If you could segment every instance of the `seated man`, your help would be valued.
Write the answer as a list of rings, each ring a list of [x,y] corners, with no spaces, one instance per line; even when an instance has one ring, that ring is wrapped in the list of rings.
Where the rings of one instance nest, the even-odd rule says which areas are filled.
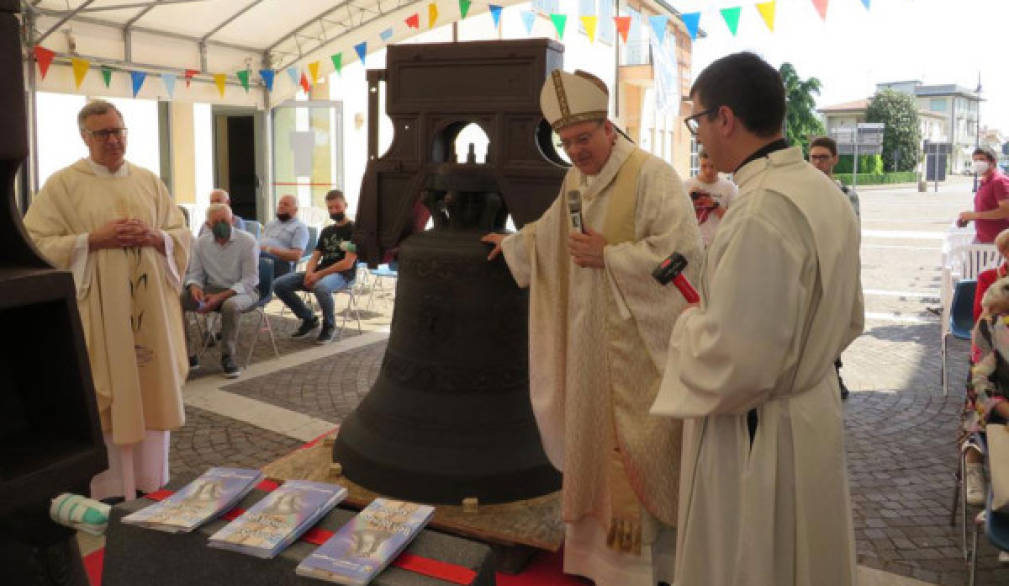
[[[275,294],[302,320],[301,326],[291,337],[298,338],[306,336],[319,325],[319,320],[295,292],[299,290],[311,291],[315,294],[323,315],[322,328],[316,340],[318,344],[324,344],[334,339],[335,329],[334,304],[332,293],[350,286],[353,282],[356,270],[356,253],[345,251],[353,233],[353,223],[346,218],[346,201],[342,192],[338,190],[332,190],[326,194],[327,210],[335,223],[323,229],[316,248],[307,264],[306,271],[288,274],[276,281],[274,287]]]
[[[258,257],[255,239],[246,232],[233,229],[230,208],[226,205],[218,203],[209,205],[207,212],[207,221],[212,229],[200,237],[194,246],[181,297],[183,311],[195,311],[199,313],[219,311],[222,317],[222,347],[221,364],[226,378],[236,378],[241,373],[233,358],[235,352],[240,314],[258,302],[259,294],[256,288],[259,282]],[[186,325],[190,367],[198,367],[198,359],[190,341],[188,321],[184,319]]]
[[[231,207],[230,194],[225,190],[218,188],[211,191],[209,198],[211,204],[224,204]],[[232,209],[232,227],[245,231],[246,228],[244,219],[234,214]],[[200,226],[199,236],[201,236],[211,228],[207,222]]]
[[[296,198],[292,195],[283,195],[278,202],[276,219],[266,223],[260,243],[261,255],[274,259],[274,277],[282,276],[292,271],[305,252],[309,239],[308,227],[296,218],[298,207]]]

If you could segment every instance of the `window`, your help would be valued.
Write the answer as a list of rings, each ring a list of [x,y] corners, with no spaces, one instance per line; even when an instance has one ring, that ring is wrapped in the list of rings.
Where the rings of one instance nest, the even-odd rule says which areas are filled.
[[[596,16],[595,0],[579,0],[579,17],[590,16]],[[579,32],[586,34],[588,34],[580,18],[578,19],[579,25]],[[597,30],[596,34],[598,37],[602,23],[597,21]]]
[[[559,13],[559,0],[532,0],[532,9],[548,14]]]
[[[625,50],[622,54],[623,65],[645,65],[649,63],[649,50],[647,33],[643,31],[641,14],[633,9],[628,8],[627,12],[631,19],[627,42],[625,46]]]
[[[614,12],[613,0],[599,0],[598,11],[597,38],[600,41],[612,45],[614,41],[615,25],[613,20]]]
[[[931,98],[929,105],[929,109],[934,112],[942,112],[946,111],[947,107],[947,102],[945,98]]]

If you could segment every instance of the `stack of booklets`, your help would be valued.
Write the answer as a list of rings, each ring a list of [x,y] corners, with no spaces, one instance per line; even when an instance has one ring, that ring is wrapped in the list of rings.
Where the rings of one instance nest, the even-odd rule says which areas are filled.
[[[168,498],[122,518],[121,522],[173,533],[191,531],[234,507],[245,496],[262,480],[263,475],[259,470],[216,467],[209,470]]]
[[[347,490],[339,485],[301,480],[292,480],[284,483],[236,519],[210,537],[207,545],[219,548],[232,550],[262,558],[273,558],[315,524],[347,495]]]
[[[434,507],[407,502],[377,498],[297,566],[296,571],[298,575],[349,585],[365,585],[377,576],[414,538],[428,522],[434,511]]]

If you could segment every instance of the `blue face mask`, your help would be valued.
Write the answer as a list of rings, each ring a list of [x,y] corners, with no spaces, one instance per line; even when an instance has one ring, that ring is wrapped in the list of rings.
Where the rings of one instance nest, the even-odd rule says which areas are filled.
[[[222,240],[226,240],[230,238],[232,227],[228,222],[220,221],[212,225],[212,232],[217,239]]]

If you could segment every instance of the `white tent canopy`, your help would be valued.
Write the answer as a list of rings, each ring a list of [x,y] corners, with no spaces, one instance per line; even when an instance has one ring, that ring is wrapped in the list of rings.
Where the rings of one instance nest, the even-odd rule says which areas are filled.
[[[22,0],[25,45],[29,48],[40,45],[57,53],[46,79],[34,78],[34,70],[26,72],[37,90],[133,97],[133,87],[128,71],[143,71],[148,76],[137,97],[169,99],[264,107],[292,97],[299,88],[284,71],[291,66],[308,75],[307,64],[318,62],[320,77],[335,70],[330,56],[341,52],[344,65],[358,59],[354,46],[365,41],[370,51],[460,19],[459,0]],[[76,88],[70,60],[75,57],[89,61],[91,68],[80,88]],[[276,70],[274,92],[265,92],[259,69]],[[175,75],[179,85],[171,97],[158,78],[163,74]],[[245,92],[235,74],[243,69],[251,72],[252,91]],[[213,74],[226,74],[228,84],[222,97],[215,86]],[[115,72],[107,89],[97,67],[106,66]],[[473,2],[468,17],[489,11],[488,4]],[[185,88],[184,71],[196,70],[191,87]],[[409,27],[405,19],[417,14],[417,28]],[[494,3],[505,7],[523,0],[500,0]],[[34,58],[25,61],[34,68]]]

